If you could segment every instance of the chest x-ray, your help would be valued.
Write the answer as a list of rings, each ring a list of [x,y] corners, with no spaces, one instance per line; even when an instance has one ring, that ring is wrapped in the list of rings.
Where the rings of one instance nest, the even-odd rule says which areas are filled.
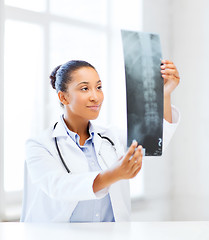
[[[122,36],[124,56],[126,81],[127,107],[127,113],[128,147],[131,144],[133,139],[134,139],[145,148],[145,156],[157,156],[162,155],[162,144],[163,122],[163,80],[161,76],[161,49],[159,36],[156,34],[121,30]]]

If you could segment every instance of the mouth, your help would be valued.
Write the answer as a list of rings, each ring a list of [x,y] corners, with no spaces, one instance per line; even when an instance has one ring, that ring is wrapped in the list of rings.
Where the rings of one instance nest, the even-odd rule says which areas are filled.
[[[98,111],[100,108],[101,104],[97,105],[89,106],[86,107],[94,111]]]

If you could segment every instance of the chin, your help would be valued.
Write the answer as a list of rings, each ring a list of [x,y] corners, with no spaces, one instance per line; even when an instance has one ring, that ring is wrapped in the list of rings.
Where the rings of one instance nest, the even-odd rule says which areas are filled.
[[[94,120],[98,118],[99,114],[100,113],[96,114],[91,114],[91,116],[89,116],[89,120]]]
[[[97,116],[91,117],[90,120],[94,120],[98,118],[98,114]]]

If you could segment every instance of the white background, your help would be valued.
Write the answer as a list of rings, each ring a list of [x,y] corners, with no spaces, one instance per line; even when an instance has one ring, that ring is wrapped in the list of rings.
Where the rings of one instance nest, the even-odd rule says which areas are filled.
[[[180,109],[181,115],[181,123],[168,149],[163,158],[156,158],[143,163],[143,169],[144,178],[143,182],[143,199],[136,201],[133,205],[133,210],[132,219],[143,221],[184,220],[209,220],[209,176],[208,172],[209,166],[208,146],[209,142],[209,107],[208,109],[209,96],[208,92],[209,86],[208,76],[209,56],[208,42],[209,38],[209,30],[208,26],[209,18],[209,1],[205,0],[147,0],[143,2],[142,21],[135,19],[133,21],[137,26],[132,27],[146,31],[159,33],[161,38],[163,52],[164,58],[172,59],[179,69],[181,78],[181,82],[178,88],[173,95],[173,103]],[[3,177],[2,173],[3,165],[3,128],[1,128],[0,149],[1,159],[0,163],[1,171],[0,179],[1,183],[0,193],[1,213],[4,209],[4,195],[2,187]],[[3,113],[3,64],[4,60],[3,55],[2,43],[1,41],[0,54],[0,79],[1,83],[0,92],[0,101],[1,113]],[[117,57],[112,56],[111,63],[107,62],[107,69],[111,69],[109,75],[122,77],[123,73],[115,71]],[[2,20],[4,13],[0,5],[0,34],[3,35]],[[130,18],[124,13],[121,18],[125,22]],[[111,117],[110,121],[114,121],[114,109],[109,114]],[[113,46],[108,42],[108,50],[111,54]],[[120,97],[113,102],[114,107],[118,104]],[[3,126],[3,115],[1,114],[0,119],[1,126]],[[138,6],[132,5],[130,10],[136,10]],[[119,1],[117,10],[124,1]],[[118,87],[113,84],[111,91]],[[109,33],[116,32],[109,29]],[[47,74],[52,66],[51,65],[47,71]],[[111,39],[117,42],[116,38]]]
[[[51,87],[49,83],[49,76],[54,67],[72,59],[80,59],[88,61],[95,66],[98,71],[104,87],[105,100],[98,120],[98,124],[113,124],[125,129],[126,125],[125,90],[125,80],[122,47],[120,32],[121,28],[140,30],[142,26],[141,1],[137,0],[126,1],[92,0],[87,1],[83,0],[49,0],[41,1],[23,0],[19,1],[9,0],[1,1],[1,43],[0,47],[2,52],[1,59],[1,75],[2,99],[1,105],[2,113],[1,126],[1,156],[0,160],[1,168],[1,179],[0,184],[1,194],[0,203],[2,220],[14,220],[19,218],[21,205],[23,182],[23,166],[25,158],[24,147],[26,139],[41,132],[52,123],[56,122],[62,110],[58,102],[57,94]],[[139,174],[137,178],[131,181],[131,192],[134,199],[141,197],[143,193],[143,174]],[[123,19],[126,14],[127,19]]]
[[[145,190],[146,200],[138,205],[139,213],[135,214],[136,220],[209,220],[209,176],[208,172],[209,166],[209,154],[208,150],[209,140],[209,110],[208,106],[209,100],[209,96],[208,92],[209,88],[208,74],[209,58],[209,30],[208,26],[209,18],[209,1],[205,0],[196,1],[194,0],[145,0],[143,10],[143,30],[158,32],[161,37],[163,52],[165,58],[172,59],[179,69],[181,80],[179,87],[175,91],[173,95],[173,103],[180,109],[181,115],[181,123],[171,143],[164,159],[159,161],[152,161],[144,163],[145,185]]]

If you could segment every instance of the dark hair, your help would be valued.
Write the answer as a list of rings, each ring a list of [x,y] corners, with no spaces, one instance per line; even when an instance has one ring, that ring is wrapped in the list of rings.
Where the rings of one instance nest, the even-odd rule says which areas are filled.
[[[52,87],[58,92],[59,91],[66,92],[68,83],[72,80],[72,74],[76,71],[83,67],[89,67],[95,69],[93,70],[97,70],[91,64],[85,61],[77,60],[72,60],[56,67],[52,72],[50,76],[51,82]]]

